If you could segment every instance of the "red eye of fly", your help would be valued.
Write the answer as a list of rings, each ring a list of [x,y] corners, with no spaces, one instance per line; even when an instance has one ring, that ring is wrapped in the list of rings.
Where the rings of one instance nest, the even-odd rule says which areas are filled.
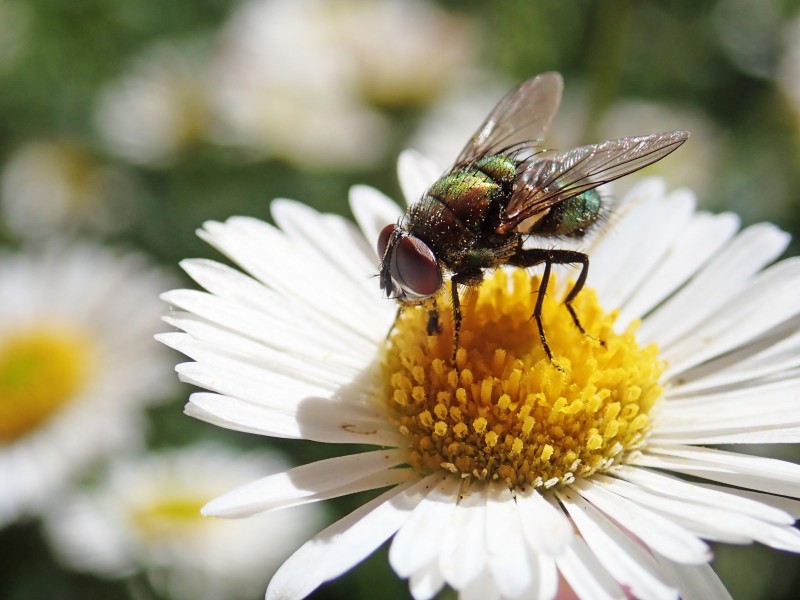
[[[382,229],[377,242],[377,250],[380,257],[384,256],[387,248],[389,239],[394,230],[395,225],[389,224]]]
[[[442,285],[442,277],[434,255],[430,248],[420,240],[412,236],[402,237],[397,246],[394,255],[395,262],[393,275],[403,287],[421,297],[426,297],[435,294]]]

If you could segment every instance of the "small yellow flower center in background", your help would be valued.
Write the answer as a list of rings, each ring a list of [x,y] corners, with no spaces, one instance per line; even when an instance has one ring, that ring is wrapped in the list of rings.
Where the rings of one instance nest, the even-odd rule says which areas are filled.
[[[73,399],[86,382],[90,364],[90,346],[84,337],[62,329],[38,329],[31,331],[21,331],[0,337],[0,444],[9,443],[23,436],[38,426]]]
[[[632,326],[620,336],[611,330],[616,314],[604,314],[592,289],[584,288],[572,304],[589,335],[581,334],[560,299],[549,293],[543,305],[543,320],[546,337],[557,364],[546,358],[532,314],[539,282],[520,269],[511,273],[499,270],[478,288],[462,296],[462,323],[456,369],[451,364],[453,332],[450,300],[442,296],[436,300],[443,331],[429,338],[426,331],[429,305],[406,308],[395,326],[384,362],[387,386],[386,397],[402,433],[410,439],[412,466],[425,473],[443,468],[467,478],[504,481],[513,486],[549,487],[603,470],[624,459],[625,454],[640,447],[651,426],[649,413],[662,391],[657,382],[664,367],[654,345],[639,349]],[[549,290],[557,289],[552,277]]]
[[[198,535],[204,523],[213,522],[201,516],[201,509],[208,500],[177,492],[173,494],[166,492],[151,501],[133,509],[132,520],[139,533],[144,537],[152,541],[157,540],[173,541],[177,538]]]

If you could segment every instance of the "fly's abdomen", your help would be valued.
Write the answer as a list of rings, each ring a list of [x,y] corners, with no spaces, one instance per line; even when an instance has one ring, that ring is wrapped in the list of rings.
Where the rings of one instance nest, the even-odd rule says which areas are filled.
[[[592,189],[570,198],[551,208],[547,214],[530,232],[540,235],[573,236],[580,236],[595,224],[599,218],[602,207],[601,195],[596,190]]]

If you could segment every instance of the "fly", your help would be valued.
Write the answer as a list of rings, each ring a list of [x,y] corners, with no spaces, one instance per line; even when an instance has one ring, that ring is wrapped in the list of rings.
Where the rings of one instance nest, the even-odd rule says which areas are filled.
[[[562,151],[543,150],[541,143],[559,105],[563,87],[562,75],[551,72],[538,75],[510,91],[496,106],[456,159],[455,164],[416,201],[397,224],[386,225],[378,238],[378,250],[381,260],[379,279],[383,292],[404,306],[422,304],[440,291],[448,277],[452,294],[454,329],[453,363],[457,349],[462,316],[458,286],[478,286],[484,279],[484,271],[506,265],[524,268],[545,265],[533,314],[544,351],[552,362],[553,358],[542,323],[542,308],[553,265],[576,264],[582,269],[563,302],[579,330],[586,334],[571,303],[585,286],[590,258],[583,252],[568,249],[525,247],[526,240],[533,236],[552,240],[583,237],[600,219],[604,203],[596,188],[652,164],[670,154],[690,137],[687,131],[676,131],[624,138]],[[436,308],[429,310],[428,335],[432,335],[440,330]]]

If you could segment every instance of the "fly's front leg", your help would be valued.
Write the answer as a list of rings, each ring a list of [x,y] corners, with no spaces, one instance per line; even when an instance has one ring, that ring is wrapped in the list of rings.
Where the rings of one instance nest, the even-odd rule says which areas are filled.
[[[453,311],[453,323],[454,327],[453,338],[453,347],[451,359],[451,365],[456,366],[456,357],[459,346],[459,341],[462,318],[462,314],[458,289],[459,285],[475,286],[481,283],[483,279],[483,271],[478,268],[463,271],[455,275],[450,279]]]
[[[442,329],[439,319],[439,312],[435,300],[432,300],[432,306],[427,310],[428,314],[428,320],[426,330],[428,336],[433,336],[441,333]]]
[[[454,327],[453,332],[453,346],[451,358],[451,363],[454,367],[456,364],[456,357],[459,344],[459,340],[462,317],[458,289],[458,285],[454,276],[451,280],[451,289]]]

